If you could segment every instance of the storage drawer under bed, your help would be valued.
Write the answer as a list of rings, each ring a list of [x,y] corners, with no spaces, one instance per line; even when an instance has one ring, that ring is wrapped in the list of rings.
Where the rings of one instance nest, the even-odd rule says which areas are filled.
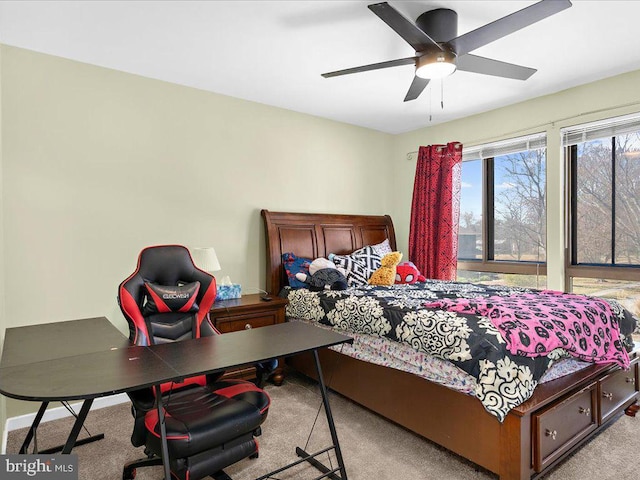
[[[597,402],[598,382],[593,382],[588,386],[532,416],[534,433],[533,456],[533,467],[536,472],[540,472],[598,427],[597,416]]]
[[[602,424],[608,421],[617,412],[634,398],[638,389],[637,382],[637,369],[638,359],[632,362],[629,370],[618,370],[608,375],[599,381],[599,423]]]

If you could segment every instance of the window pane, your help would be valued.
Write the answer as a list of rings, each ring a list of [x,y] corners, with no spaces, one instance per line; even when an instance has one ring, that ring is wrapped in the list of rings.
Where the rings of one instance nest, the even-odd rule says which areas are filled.
[[[616,136],[615,177],[616,212],[615,227],[616,236],[615,241],[615,264],[640,265],[640,131],[630,134]]]
[[[459,226],[458,249],[458,258],[467,260],[472,259],[482,259],[482,162],[479,158],[478,160],[466,161],[462,163],[461,176],[460,225]]]
[[[627,309],[636,315],[640,315],[640,282],[605,279],[588,278],[572,277],[572,292],[617,300]]]
[[[611,237],[612,213],[611,199],[612,191],[611,138],[588,141],[577,145],[577,182],[576,217],[577,263],[590,263],[611,264]]]
[[[545,167],[546,161],[545,149],[536,149],[494,158],[494,260],[529,261],[546,261],[546,182]]]
[[[538,289],[545,289],[547,281],[546,276],[542,275],[537,276],[533,275],[509,274],[499,273],[480,272],[464,270],[458,270],[457,275],[457,281],[464,282],[477,283],[489,285],[515,286]]]

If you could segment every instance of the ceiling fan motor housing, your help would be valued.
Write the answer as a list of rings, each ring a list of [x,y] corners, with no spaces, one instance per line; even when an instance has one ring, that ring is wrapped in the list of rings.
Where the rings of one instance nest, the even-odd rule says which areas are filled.
[[[416,19],[416,26],[428,35],[434,40],[439,43],[447,42],[457,37],[458,16],[456,12],[450,9],[440,8],[425,12]]]

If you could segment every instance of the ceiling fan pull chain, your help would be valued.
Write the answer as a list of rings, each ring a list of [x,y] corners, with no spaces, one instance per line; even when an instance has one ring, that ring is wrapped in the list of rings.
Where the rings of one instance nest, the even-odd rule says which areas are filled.
[[[444,91],[443,86],[444,82],[443,79],[440,79],[441,89],[441,108],[443,111],[444,107]]]
[[[429,122],[433,121],[432,120],[432,88],[429,88]]]

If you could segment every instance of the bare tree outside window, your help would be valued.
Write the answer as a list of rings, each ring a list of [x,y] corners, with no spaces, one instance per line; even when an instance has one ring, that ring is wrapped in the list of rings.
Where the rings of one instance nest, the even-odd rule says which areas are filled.
[[[616,247],[615,254],[615,264],[640,265],[640,132],[635,133],[617,136],[615,147],[616,151],[615,162],[616,179],[615,183],[616,193],[615,243]]]
[[[612,178],[613,172],[611,160],[612,156],[611,139],[605,139],[585,142],[577,146],[576,181],[577,198],[576,211],[576,233],[578,241],[577,258],[577,263],[591,263],[598,264],[611,262],[612,216]]]
[[[572,248],[571,263],[568,267],[571,291],[615,299],[623,303],[626,308],[640,315],[640,276],[636,270],[640,265],[640,131],[582,142],[569,149],[572,175],[574,182],[572,189],[572,211],[573,225],[571,242]]]
[[[494,248],[495,260],[538,261],[546,261],[546,156],[545,149],[536,149],[494,158],[495,225]]]
[[[577,146],[576,173],[576,249],[577,264],[630,265],[640,265],[640,131],[632,134],[621,135],[614,138],[600,139],[582,143]]]

